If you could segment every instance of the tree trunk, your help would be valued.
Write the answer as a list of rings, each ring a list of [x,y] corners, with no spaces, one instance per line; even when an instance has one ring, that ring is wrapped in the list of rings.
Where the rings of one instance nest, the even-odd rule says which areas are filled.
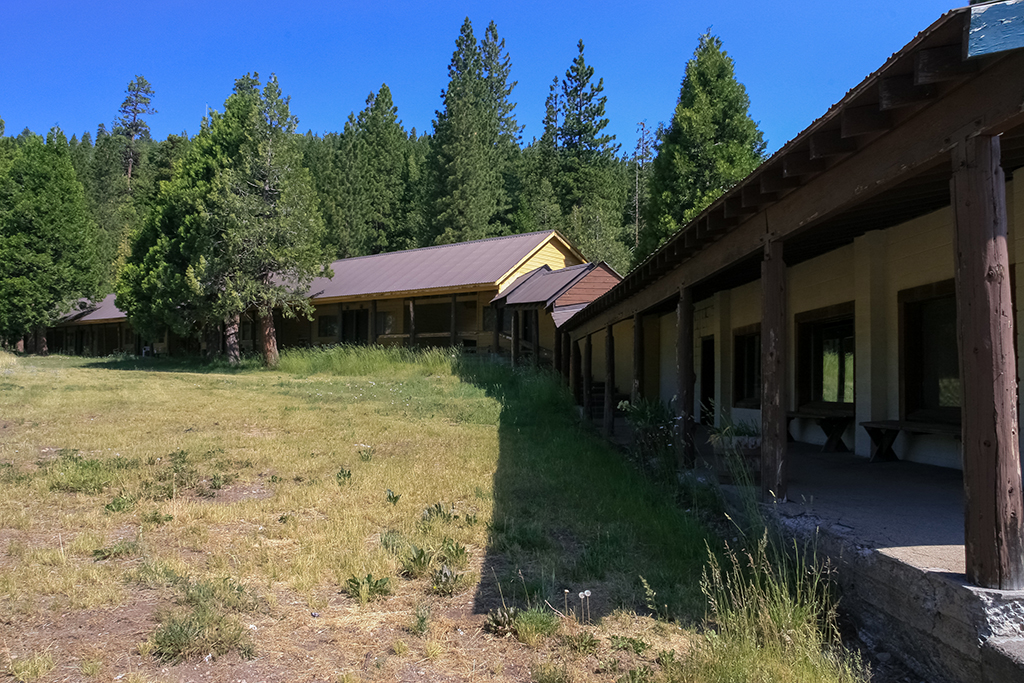
[[[239,313],[232,313],[225,318],[225,332],[226,354],[229,364],[233,366],[238,365],[240,361],[239,333],[240,317]]]
[[[37,355],[45,356],[48,355],[48,344],[45,327],[39,327],[35,333],[36,337],[35,350]]]
[[[264,359],[266,365],[272,368],[277,366],[279,362],[279,354],[277,345],[275,325],[272,312],[260,313],[261,341]]]

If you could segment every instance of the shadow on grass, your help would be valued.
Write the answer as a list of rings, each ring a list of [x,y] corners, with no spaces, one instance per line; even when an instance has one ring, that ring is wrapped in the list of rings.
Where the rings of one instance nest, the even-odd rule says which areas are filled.
[[[484,567],[475,601],[477,612],[486,612],[507,603],[521,606],[549,603],[560,611],[587,612],[595,620],[619,608],[644,610],[649,606],[688,622],[703,617],[705,603],[699,587],[701,572],[707,557],[707,529],[675,503],[675,490],[643,478],[622,455],[579,419],[566,388],[551,373],[509,367],[469,358],[455,367],[462,380],[479,386],[501,403],[499,430],[499,457],[493,484],[493,519]],[[651,599],[639,577],[643,576],[657,596]],[[581,601],[578,593],[589,589],[591,597]]]
[[[193,356],[147,357],[124,355],[116,355],[100,358],[92,358],[80,366],[84,368],[129,371],[213,374],[235,374],[262,369],[264,366],[261,358],[257,356],[245,356],[239,365],[233,366],[223,359],[211,360]]]

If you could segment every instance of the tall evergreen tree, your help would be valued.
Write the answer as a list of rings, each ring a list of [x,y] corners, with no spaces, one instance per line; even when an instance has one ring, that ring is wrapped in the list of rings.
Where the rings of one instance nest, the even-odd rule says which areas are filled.
[[[150,127],[143,116],[158,113],[151,103],[154,93],[150,84],[142,75],[136,75],[135,79],[129,83],[126,89],[126,96],[119,110],[119,115],[115,123],[114,133],[123,137],[125,141],[123,160],[128,187],[130,191],[133,171],[140,161],[140,153],[138,143],[140,139],[150,139]]]
[[[97,285],[97,265],[94,251],[95,227],[87,211],[82,186],[76,176],[66,138],[57,127],[48,133],[45,143],[40,136],[24,136],[17,146],[0,145],[0,185],[0,338],[12,341],[51,323],[69,310],[78,298],[95,294]]]
[[[365,108],[352,120],[350,132],[353,136],[354,171],[349,177],[357,185],[354,189],[353,253],[357,255],[372,254],[393,249],[396,244],[403,244],[406,240],[401,234],[404,229],[406,190],[404,175],[408,161],[408,137],[401,125],[388,86],[384,83],[378,92],[369,94]]]
[[[679,98],[671,123],[663,135],[653,164],[647,229],[634,256],[634,264],[642,261],[680,227],[686,224],[723,193],[754,170],[762,162],[765,146],[762,133],[749,115],[749,99],[744,86],[735,79],[733,59],[723,50],[721,40],[707,32],[700,37],[694,56],[687,64]]]
[[[176,170],[172,181],[163,185],[154,215],[139,234],[119,282],[118,302],[143,329],[155,330],[164,325],[184,334],[225,322],[229,360],[238,361],[237,331],[240,313],[255,307],[261,321],[264,360],[271,366],[278,362],[273,312],[279,308],[288,316],[299,310],[309,312],[307,289],[313,277],[323,273],[328,259],[323,249],[323,223],[316,209],[311,181],[302,165],[295,129],[297,123],[273,75],[261,91],[257,74],[240,77],[222,115],[214,112]]]
[[[442,93],[443,109],[437,112],[432,140],[430,169],[433,185],[431,228],[436,243],[450,243],[482,238],[507,232],[509,228],[507,189],[510,159],[518,150],[519,129],[512,114],[513,105],[508,98],[516,83],[509,84],[510,62],[492,21],[481,44],[476,41],[470,20],[465,18],[449,67],[449,85]]]
[[[561,80],[555,78],[546,102],[545,131],[538,145],[539,162],[561,207],[566,235],[591,260],[604,260],[620,271],[628,264],[627,233],[625,228],[628,182],[625,163],[617,157],[618,145],[614,144],[614,136],[603,133],[609,122],[605,114],[607,97],[603,95],[603,79],[594,80],[595,70],[585,60],[584,43],[579,40],[577,55]],[[544,197],[545,187],[541,182],[537,199]]]

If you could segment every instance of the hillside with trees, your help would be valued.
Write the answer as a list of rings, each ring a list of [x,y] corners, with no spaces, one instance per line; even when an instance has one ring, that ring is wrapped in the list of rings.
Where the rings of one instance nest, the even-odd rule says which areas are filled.
[[[111,124],[67,138],[56,128],[44,139],[27,130],[14,137],[0,137],[0,250],[4,255],[0,284],[6,293],[0,314],[0,336],[10,343],[68,312],[78,299],[118,292],[118,303],[139,330],[155,333],[167,329],[192,337],[221,324],[230,332],[239,311],[256,306],[270,326],[273,308],[303,315],[302,286],[336,259],[541,230],[559,230],[591,261],[604,260],[622,274],[648,256],[670,235],[758,165],[765,151],[761,133],[748,114],[749,100],[718,37],[704,33],[686,69],[678,102],[670,122],[653,128],[642,122],[627,150],[609,134],[601,66],[587,61],[583,39],[578,42],[576,56],[550,84],[540,138],[524,141],[514,98],[513,61],[493,21],[478,38],[468,17],[458,31],[431,131],[406,130],[386,82],[334,132],[300,134],[288,100],[274,76],[262,87],[254,74],[239,78],[223,109],[202,119],[198,134],[152,139],[148,119],[157,112],[159,93],[141,74],[129,81],[122,104],[111,108]],[[68,220],[53,221],[57,205]],[[266,359],[273,363],[274,349],[265,348]]]

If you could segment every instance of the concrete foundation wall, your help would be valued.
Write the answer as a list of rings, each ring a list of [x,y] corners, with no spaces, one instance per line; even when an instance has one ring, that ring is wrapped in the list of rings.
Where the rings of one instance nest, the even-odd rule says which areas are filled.
[[[777,519],[784,533],[795,537],[799,546],[815,549],[818,557],[830,557],[842,597],[841,610],[855,625],[859,636],[873,651],[893,654],[929,683],[977,683],[981,681],[1024,682],[1024,670],[1014,650],[1020,648],[1024,634],[1024,592],[1008,592],[979,589],[965,584],[961,576],[942,571],[915,568],[888,555],[884,551],[858,546],[841,530],[824,526],[813,516]]]

